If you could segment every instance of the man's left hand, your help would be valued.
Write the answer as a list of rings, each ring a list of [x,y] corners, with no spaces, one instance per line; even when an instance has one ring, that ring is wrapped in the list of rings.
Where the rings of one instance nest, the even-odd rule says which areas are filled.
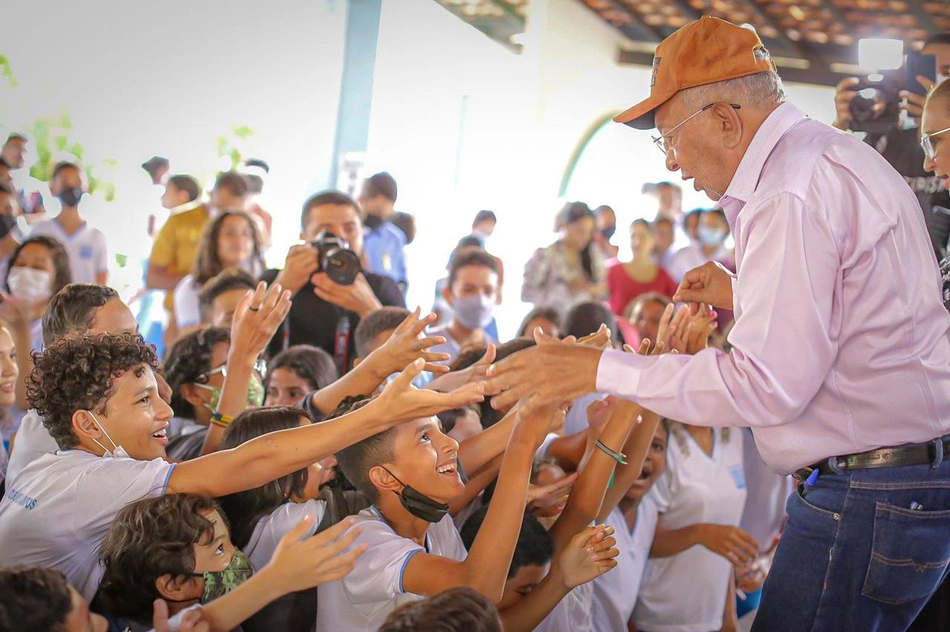
[[[310,279],[314,286],[314,293],[323,300],[338,306],[363,318],[370,313],[382,308],[382,304],[376,296],[362,273],[358,274],[352,285],[340,285],[331,280],[325,272],[315,273]]]
[[[596,390],[596,372],[603,350],[574,342],[551,339],[536,330],[535,337],[538,346],[518,352],[489,368],[484,393],[497,395],[492,399],[492,407],[502,410],[514,405],[519,399],[533,397],[537,402],[555,404],[571,400]]]

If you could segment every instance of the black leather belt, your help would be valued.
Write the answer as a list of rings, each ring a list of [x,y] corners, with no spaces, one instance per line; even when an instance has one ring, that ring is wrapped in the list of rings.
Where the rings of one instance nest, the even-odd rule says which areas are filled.
[[[832,457],[796,471],[793,475],[798,481],[804,481],[816,470],[821,474],[830,474],[859,469],[873,469],[899,467],[929,464],[936,468],[950,453],[950,434],[926,443],[884,448],[851,455]]]

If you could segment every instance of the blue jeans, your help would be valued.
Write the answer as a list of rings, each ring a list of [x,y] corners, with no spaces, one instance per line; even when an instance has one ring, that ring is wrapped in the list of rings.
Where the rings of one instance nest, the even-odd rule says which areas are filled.
[[[847,631],[905,631],[947,574],[950,563],[950,460],[936,466],[926,465],[877,469],[862,469],[834,474],[822,474],[803,496],[799,488],[790,495],[786,507],[789,518],[765,586],[752,632]]]

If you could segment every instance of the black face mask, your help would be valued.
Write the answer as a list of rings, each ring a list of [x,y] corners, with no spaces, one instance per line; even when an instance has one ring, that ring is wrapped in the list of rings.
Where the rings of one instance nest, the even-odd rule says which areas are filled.
[[[419,492],[410,486],[406,485],[396,477],[387,468],[383,467],[398,482],[403,485],[402,493],[393,491],[400,497],[401,504],[411,515],[431,523],[437,523],[442,520],[449,510],[449,505],[438,502]]]
[[[616,230],[616,226],[609,226],[611,227],[602,228],[600,231],[604,238],[608,240],[614,235]]]
[[[83,191],[81,187],[71,187],[73,188],[68,188],[60,192],[56,197],[58,197],[64,207],[76,208],[78,205],[83,195]]]

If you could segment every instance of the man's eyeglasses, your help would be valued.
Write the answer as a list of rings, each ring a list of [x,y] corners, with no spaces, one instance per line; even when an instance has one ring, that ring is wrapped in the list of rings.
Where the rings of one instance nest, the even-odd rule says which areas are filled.
[[[715,102],[706,105],[685,119],[661,136],[652,138],[653,142],[664,155],[668,154],[669,144],[669,139],[673,132],[694,118],[714,107],[719,102]],[[727,104],[735,110],[742,109],[740,104]]]
[[[920,143],[926,157],[931,160],[934,160],[936,155],[934,145],[931,139],[936,136],[941,135],[950,131],[950,127],[938,131],[926,134],[922,134]]]

